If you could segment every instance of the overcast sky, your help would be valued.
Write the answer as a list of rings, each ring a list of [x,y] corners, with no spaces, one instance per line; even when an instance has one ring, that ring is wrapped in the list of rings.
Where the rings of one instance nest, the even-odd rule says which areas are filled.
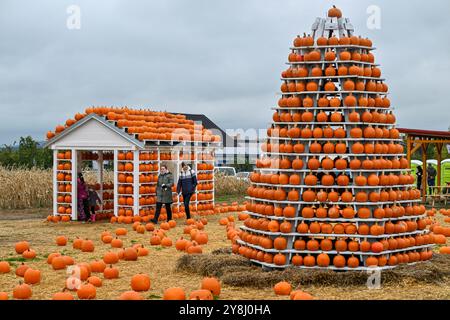
[[[293,39],[298,34],[309,32],[316,17],[322,17],[333,2],[342,9],[344,16],[350,18],[358,34],[371,38],[378,49],[375,55],[390,88],[392,104],[395,108],[399,126],[424,129],[447,130],[450,125],[450,105],[448,97],[450,85],[450,0],[410,1],[403,0],[379,1],[245,0],[154,0],[150,1],[130,0],[80,1],[0,0],[0,144],[9,143],[27,134],[42,141],[46,132],[91,105],[140,106],[173,112],[204,113],[223,128],[265,128],[273,115],[270,107],[276,104],[280,83],[280,72],[286,68],[285,62]],[[381,30],[368,30],[366,23],[368,16],[366,10],[369,5],[378,5],[381,10]],[[65,11],[73,3],[81,8],[81,29],[69,30],[65,24],[69,14]]]

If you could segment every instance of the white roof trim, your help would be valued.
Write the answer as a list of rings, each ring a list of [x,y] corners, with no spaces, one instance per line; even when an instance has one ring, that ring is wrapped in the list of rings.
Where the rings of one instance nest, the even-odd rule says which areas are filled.
[[[94,113],[90,113],[92,114],[86,116],[82,119],[78,121],[73,125],[68,128],[45,143],[44,148],[50,147],[56,142],[67,135],[76,130],[87,122],[93,119],[104,125],[106,127],[127,140],[133,144],[137,147],[141,149],[145,149],[145,144],[142,142],[132,137],[128,134],[110,123],[103,118]]]

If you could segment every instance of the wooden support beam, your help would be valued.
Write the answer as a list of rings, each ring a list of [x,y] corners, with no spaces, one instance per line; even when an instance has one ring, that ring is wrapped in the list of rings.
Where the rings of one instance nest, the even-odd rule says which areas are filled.
[[[437,193],[440,194],[441,194],[441,179],[442,165],[441,163],[442,159],[442,155],[443,143],[436,143],[437,157],[437,163],[438,161],[437,168],[437,182],[438,189]]]
[[[72,170],[71,175],[72,173],[72,179],[71,183],[72,187],[72,211],[71,218],[73,221],[78,220],[78,174],[83,172],[82,171],[82,161],[81,152],[80,152],[76,149],[73,148],[70,150],[72,154]]]
[[[422,144],[423,143],[417,143],[411,150],[411,156],[417,151],[421,148]],[[414,145],[416,142],[411,143]]]
[[[54,148],[53,153],[53,214],[54,216],[58,215],[58,202],[57,204],[58,188],[57,172],[58,158],[58,150]],[[72,207],[72,213],[74,209]]]
[[[103,185],[104,173],[103,168],[104,164],[103,157],[103,152],[104,151],[100,150],[98,152],[98,157],[97,161],[98,167],[97,178],[99,185],[100,183],[99,198],[101,199],[100,210],[102,211],[104,210],[103,193],[104,192]]]
[[[139,157],[140,153],[139,150],[132,151],[133,153],[133,201],[134,199],[133,208],[133,215],[135,216],[139,216],[140,205],[139,198],[139,191],[140,183],[139,178],[140,174],[139,165]]]
[[[116,217],[118,217],[118,154],[118,150],[114,150],[113,153],[113,175],[114,173],[113,182],[113,197],[114,215]]]
[[[407,147],[407,160],[409,168],[410,170],[411,166],[411,159],[412,155],[411,148],[411,140],[409,135],[408,134],[406,143]]]
[[[428,144],[422,144],[422,158],[423,166],[422,185],[422,194],[423,200],[425,203],[426,199],[427,191],[428,187],[427,182],[427,154]]]
[[[446,144],[450,144],[450,139],[434,139],[430,138],[429,140],[419,139],[413,140],[417,143],[434,144],[439,143]]]

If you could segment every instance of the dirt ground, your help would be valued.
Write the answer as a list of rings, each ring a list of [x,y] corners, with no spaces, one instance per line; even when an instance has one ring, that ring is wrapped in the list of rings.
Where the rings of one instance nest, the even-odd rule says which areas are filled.
[[[24,209],[4,210],[0,209],[0,223],[4,220],[13,220],[36,219],[44,219],[50,214],[51,210],[52,209]]]
[[[77,263],[102,259],[103,254],[111,249],[109,245],[103,244],[100,239],[100,233],[105,230],[113,231],[120,226],[101,221],[95,224],[69,223],[56,224],[44,222],[43,218],[49,213],[44,210],[0,213],[0,261],[9,260],[13,270],[8,274],[0,274],[0,291],[11,292],[20,279],[14,275],[14,268],[24,259],[14,251],[14,245],[17,241],[26,240],[30,242],[32,248],[37,251],[37,257],[25,264],[42,271],[41,283],[33,286],[33,299],[51,299],[52,295],[64,288],[67,275],[65,270],[55,271],[46,262],[47,255],[53,252],[59,252],[73,257]],[[191,273],[174,271],[177,261],[184,253],[177,252],[174,246],[169,248],[150,246],[150,233],[140,234],[134,231],[130,225],[119,225],[128,229],[128,234],[122,238],[125,248],[139,242],[150,249],[150,255],[140,258],[136,262],[120,261],[116,266],[121,272],[118,280],[103,280],[103,286],[97,289],[97,299],[117,299],[122,292],[130,290],[130,278],[137,273],[148,273],[151,279],[151,290],[142,295],[148,299],[160,299],[165,289],[174,286],[182,286],[187,293],[199,288],[203,276]],[[363,286],[351,287],[317,286],[305,286],[300,289],[310,293],[317,299],[349,299],[353,300],[380,299],[450,299],[450,280],[446,279],[440,283],[419,283],[408,281],[386,286],[376,290],[370,290]],[[260,289],[222,285],[221,299],[289,299],[275,295],[271,287]],[[209,238],[208,244],[203,247],[203,252],[207,253],[220,248],[230,247],[230,243],[226,238],[225,227],[219,225],[218,220],[225,215],[208,217],[208,223],[205,228]],[[85,253],[72,248],[72,242],[76,237],[92,239],[95,244],[95,252]],[[174,242],[183,235],[184,220],[178,220],[176,228],[169,230],[168,235]],[[55,237],[62,234],[69,238],[69,243],[64,247],[55,246]],[[103,278],[103,274],[93,274]]]

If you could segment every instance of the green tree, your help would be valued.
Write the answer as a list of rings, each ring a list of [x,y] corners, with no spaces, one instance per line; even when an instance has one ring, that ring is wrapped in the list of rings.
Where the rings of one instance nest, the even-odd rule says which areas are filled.
[[[40,148],[38,143],[32,137],[29,136],[25,137],[21,137],[18,146],[16,141],[11,145],[4,145],[4,147],[0,149],[0,165],[7,167],[19,167],[28,168],[37,167],[46,169],[52,167],[52,151],[48,149]]]
[[[14,147],[16,143],[15,142],[11,145],[3,145],[5,146],[0,149],[0,163],[1,165],[6,167],[10,167],[14,166],[17,162],[18,154],[14,151],[15,147]]]
[[[19,142],[18,155],[18,165],[22,167],[30,168],[36,165],[36,158],[38,157],[38,153],[37,151],[38,147],[38,143],[35,141],[29,136],[27,137],[21,137]]]

